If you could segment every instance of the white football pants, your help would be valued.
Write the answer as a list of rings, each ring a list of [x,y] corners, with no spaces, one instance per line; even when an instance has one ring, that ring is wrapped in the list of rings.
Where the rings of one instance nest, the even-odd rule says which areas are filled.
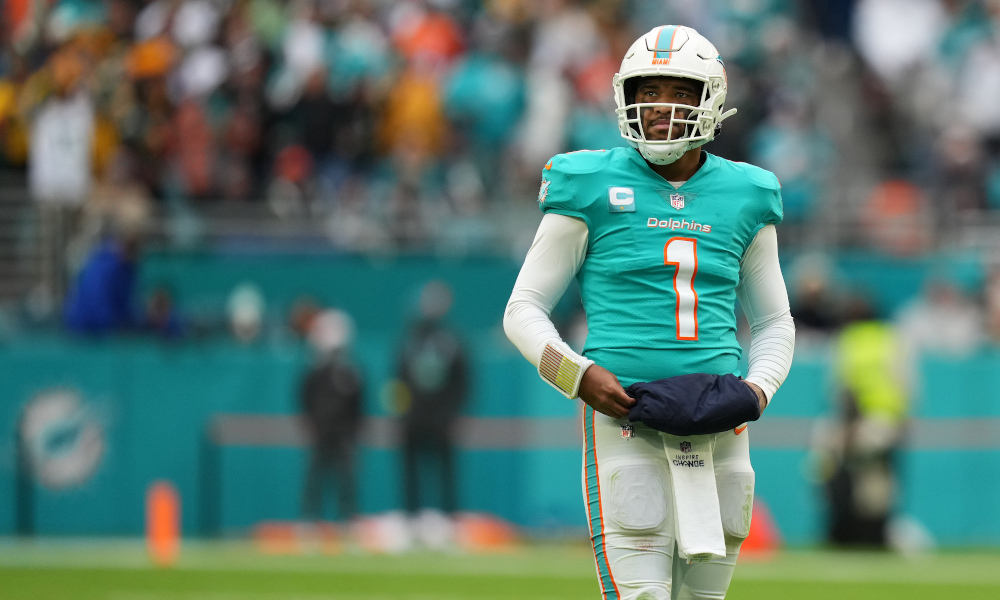
[[[732,430],[714,435],[712,454],[727,554],[726,558],[689,564],[677,551],[673,499],[669,467],[661,433],[638,423],[633,424],[632,437],[623,436],[622,426],[629,421],[613,419],[584,406],[584,452],[583,489],[602,594],[605,600],[659,600],[724,599],[731,580],[741,544],[749,532],[753,496],[754,474],[749,458],[748,430],[737,434]]]

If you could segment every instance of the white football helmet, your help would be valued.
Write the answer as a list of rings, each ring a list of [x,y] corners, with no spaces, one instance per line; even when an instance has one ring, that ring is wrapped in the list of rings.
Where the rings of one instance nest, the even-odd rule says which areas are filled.
[[[683,26],[667,25],[657,27],[636,40],[626,54],[619,71],[613,78],[617,118],[621,135],[650,162],[659,165],[671,164],[686,152],[712,140],[721,128],[722,121],[736,113],[736,108],[723,112],[727,89],[726,71],[720,55],[714,45],[692,28]],[[666,103],[635,103],[635,94],[640,77],[669,76],[693,79],[702,82],[701,100],[696,106]],[[666,140],[648,140],[642,126],[641,109],[660,106],[670,108],[671,124],[679,123],[685,126],[680,137]]]

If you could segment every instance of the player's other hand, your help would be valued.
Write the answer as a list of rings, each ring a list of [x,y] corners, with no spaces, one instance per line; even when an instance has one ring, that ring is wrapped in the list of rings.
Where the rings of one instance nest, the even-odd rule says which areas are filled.
[[[586,370],[580,384],[578,393],[580,398],[595,410],[613,418],[622,418],[628,415],[629,410],[637,401],[627,395],[616,376],[604,368],[594,364]]]
[[[768,403],[766,396],[761,388],[757,385],[749,381],[745,381],[746,385],[748,385],[755,393],[757,397],[758,401],[760,414],[762,414]]]

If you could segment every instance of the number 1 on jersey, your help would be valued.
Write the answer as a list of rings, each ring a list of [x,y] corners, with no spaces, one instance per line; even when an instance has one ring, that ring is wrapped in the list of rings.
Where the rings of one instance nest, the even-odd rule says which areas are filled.
[[[693,238],[675,237],[667,241],[664,247],[664,263],[675,267],[673,282],[676,299],[676,337],[680,340],[698,340],[698,296],[694,288],[694,279],[696,275],[698,266],[697,255],[697,240]]]

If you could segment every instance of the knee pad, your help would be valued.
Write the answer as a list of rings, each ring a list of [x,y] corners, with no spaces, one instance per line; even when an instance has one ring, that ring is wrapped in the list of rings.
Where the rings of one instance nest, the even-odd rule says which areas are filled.
[[[751,521],[754,492],[755,476],[753,470],[732,472],[725,474],[718,482],[720,510],[724,532],[729,537],[735,538],[741,542],[749,533]]]
[[[640,590],[633,600],[670,600],[671,594],[668,589],[659,587],[649,587]]]
[[[617,464],[610,475],[610,508],[609,515],[624,533],[652,532],[661,529],[672,510],[671,498],[667,495],[662,473],[663,467],[654,463]]]

